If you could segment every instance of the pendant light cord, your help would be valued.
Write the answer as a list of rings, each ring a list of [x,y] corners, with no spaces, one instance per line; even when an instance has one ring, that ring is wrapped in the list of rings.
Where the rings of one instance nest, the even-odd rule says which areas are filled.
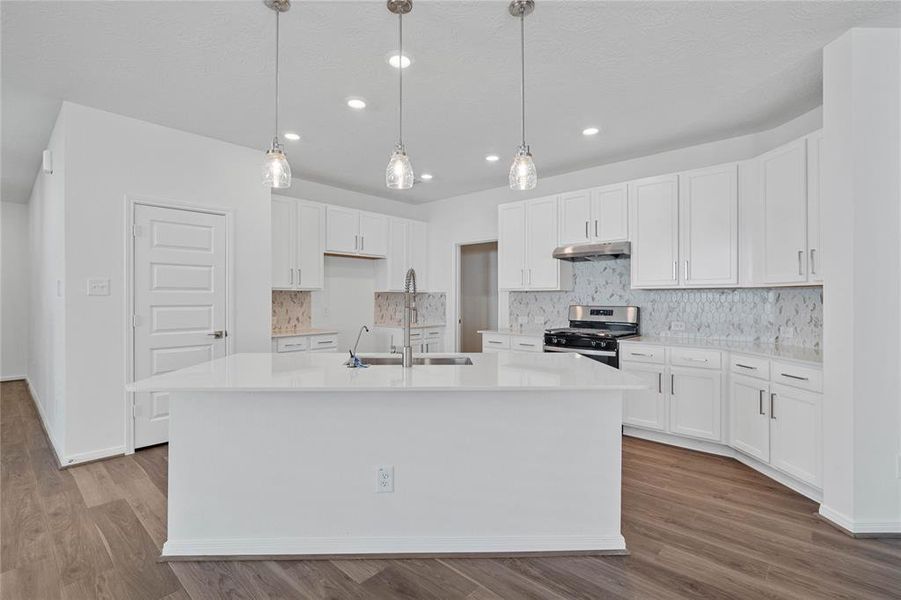
[[[399,77],[399,138],[398,145],[403,148],[403,72],[404,68],[403,63],[403,27],[402,23],[403,13],[398,13],[399,23],[399,55],[398,59]]]
[[[524,40],[524,21],[525,11],[521,10],[520,16],[521,32],[521,119],[522,147],[525,148],[526,144],[526,128],[525,105],[525,64],[524,53],[525,49]]]
[[[275,103],[274,132],[274,139],[277,144],[278,138],[278,126],[279,104],[279,33],[280,29],[279,22],[280,12],[277,8],[275,11],[276,17],[275,51]]]

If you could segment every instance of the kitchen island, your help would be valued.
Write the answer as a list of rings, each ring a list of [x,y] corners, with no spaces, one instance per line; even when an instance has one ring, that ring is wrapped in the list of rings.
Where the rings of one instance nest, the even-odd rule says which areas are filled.
[[[342,354],[237,354],[131,384],[129,391],[170,393],[168,538],[162,551],[165,558],[312,556],[499,554],[579,552],[622,553],[626,548],[620,529],[622,391],[644,388],[636,378],[576,354],[503,353],[458,355],[454,365],[382,365],[348,370]]]

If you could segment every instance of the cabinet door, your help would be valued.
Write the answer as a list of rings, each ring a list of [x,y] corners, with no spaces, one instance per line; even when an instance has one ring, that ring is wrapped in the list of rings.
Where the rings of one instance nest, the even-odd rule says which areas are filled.
[[[358,252],[359,240],[359,211],[332,206],[327,206],[326,217],[326,251],[340,253],[353,254]]]
[[[560,245],[570,244],[585,243],[592,239],[593,234],[591,212],[591,194],[590,190],[585,190],[561,195],[559,201],[559,241]]]
[[[763,283],[794,283],[807,281],[807,189],[805,140],[802,139],[765,154],[759,158],[760,180],[759,188],[764,212],[763,267]]]
[[[272,289],[293,289],[296,283],[295,258],[295,230],[296,224],[295,213],[296,203],[294,199],[272,196],[271,209],[272,253],[271,259],[272,279]]]
[[[737,375],[732,375],[730,387],[729,434],[730,446],[762,461],[768,462],[770,458],[769,389],[769,384],[763,381]]]
[[[417,278],[417,286],[419,290],[429,290],[428,255],[428,227],[427,223],[418,221],[411,221],[409,227],[410,241],[408,245],[410,254],[408,258],[408,264],[414,268]]]
[[[386,257],[388,249],[388,218],[383,215],[361,212],[359,222],[360,233],[359,252],[368,256]]]
[[[404,219],[392,218],[389,221],[389,230],[388,249],[385,266],[386,272],[386,280],[384,284],[387,291],[403,291],[406,273],[410,266],[410,222]],[[417,284],[419,284],[419,275],[417,271]]]
[[[531,289],[559,289],[560,261],[552,257],[553,251],[557,246],[558,236],[557,220],[558,216],[557,196],[526,202],[526,286]]]
[[[678,178],[675,174],[636,181],[629,184],[629,199],[632,246],[631,269],[632,287],[674,287],[678,285],[677,265],[678,257]]]
[[[738,191],[737,164],[733,163],[679,174],[680,187],[679,202],[681,277],[684,286],[698,286],[735,285],[738,281]]]
[[[297,215],[296,224],[297,236],[296,243],[297,287],[304,290],[319,289],[323,288],[324,271],[325,206],[321,205],[303,202],[298,202],[297,207]]]
[[[771,453],[770,462],[772,466],[816,487],[821,487],[821,409],[822,395],[777,384],[773,384],[771,389],[770,426]]]
[[[820,187],[820,161],[822,141],[822,130],[807,137],[807,203],[808,281],[821,284],[823,280],[823,264],[821,248]]]
[[[620,364],[620,369],[635,376],[650,388],[643,390],[631,390],[624,392],[623,403],[623,424],[632,426],[661,431],[665,431],[666,427],[664,380],[666,370],[661,366],[625,362]]]
[[[590,230],[594,241],[604,242],[623,241],[628,240],[628,209],[627,184],[618,184],[599,188],[593,192],[591,213],[592,219]]]
[[[720,371],[678,367],[670,367],[670,432],[706,440],[718,441],[722,440],[721,429],[722,378]]]
[[[498,212],[498,276],[500,289],[516,290],[525,288],[525,262],[526,230],[525,205],[521,203],[499,205]]]

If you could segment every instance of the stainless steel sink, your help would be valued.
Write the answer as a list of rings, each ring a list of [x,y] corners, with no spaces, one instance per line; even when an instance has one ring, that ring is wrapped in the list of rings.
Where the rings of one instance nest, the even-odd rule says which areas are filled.
[[[473,364],[469,357],[413,357],[413,365],[421,365],[434,366],[439,365],[462,366]],[[382,357],[371,357],[359,356],[364,365],[375,366],[380,366],[387,365],[402,366],[402,356]]]

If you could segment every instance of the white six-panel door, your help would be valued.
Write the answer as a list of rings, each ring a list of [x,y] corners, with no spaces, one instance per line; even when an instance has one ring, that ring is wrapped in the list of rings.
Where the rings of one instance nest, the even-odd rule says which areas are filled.
[[[134,217],[134,375],[135,381],[224,356],[226,352],[227,258],[226,216],[214,214],[139,204],[135,206]],[[167,393],[135,393],[134,422],[135,448],[168,441],[169,397]]]

